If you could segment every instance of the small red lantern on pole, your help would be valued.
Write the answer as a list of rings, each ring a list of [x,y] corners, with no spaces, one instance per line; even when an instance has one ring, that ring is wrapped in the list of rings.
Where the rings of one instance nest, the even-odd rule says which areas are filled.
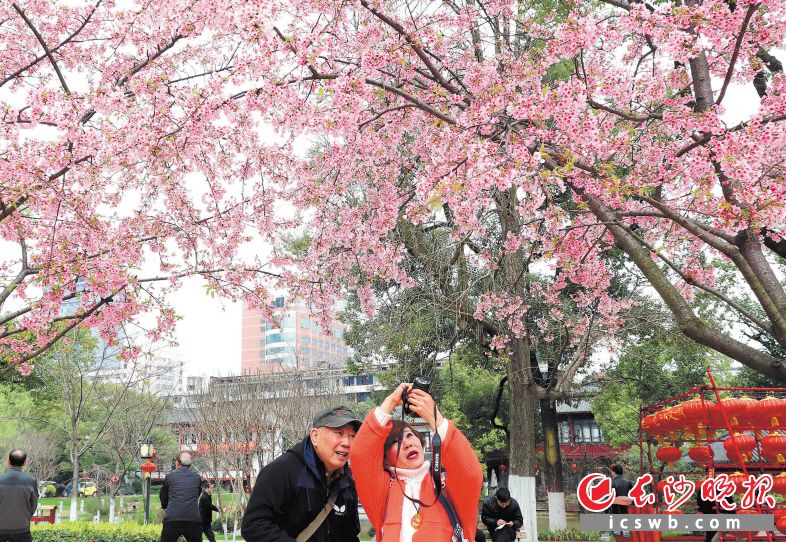
[[[773,484],[772,491],[786,497],[786,473],[781,473],[781,474],[773,478]]]
[[[747,480],[748,476],[738,471],[728,476],[730,480],[734,484],[736,489],[735,493],[740,494],[744,492],[743,481]]]
[[[774,463],[782,464],[786,463],[786,435],[775,434],[771,433],[761,439],[761,448],[762,456],[768,461]]]
[[[780,517],[776,522],[776,526],[777,530],[784,534],[786,534],[786,517]]]
[[[772,428],[780,428],[782,424],[786,424],[786,399],[784,399],[773,397],[768,397],[758,402],[757,408],[762,417],[766,419]]]

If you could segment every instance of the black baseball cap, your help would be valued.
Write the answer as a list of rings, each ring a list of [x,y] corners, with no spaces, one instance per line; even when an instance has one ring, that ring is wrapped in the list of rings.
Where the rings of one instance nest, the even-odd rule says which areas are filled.
[[[318,412],[314,418],[312,426],[316,428],[323,427],[337,428],[342,427],[348,424],[352,424],[357,432],[362,423],[351,409],[345,406],[336,406]]]

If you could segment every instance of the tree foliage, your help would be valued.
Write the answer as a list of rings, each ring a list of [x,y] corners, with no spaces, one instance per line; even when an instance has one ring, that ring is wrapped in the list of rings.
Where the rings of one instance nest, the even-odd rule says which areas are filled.
[[[706,369],[711,369],[719,385],[730,380],[730,361],[707,348],[696,344],[672,327],[662,327],[654,323],[648,332],[630,340],[617,359],[607,364],[599,380],[600,392],[592,401],[593,413],[603,432],[605,440],[616,446],[638,443],[639,418],[640,407],[652,404],[686,392],[689,388],[708,385]]]

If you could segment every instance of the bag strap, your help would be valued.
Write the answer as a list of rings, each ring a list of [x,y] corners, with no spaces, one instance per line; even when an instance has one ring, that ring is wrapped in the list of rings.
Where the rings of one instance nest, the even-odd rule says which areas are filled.
[[[337,486],[330,494],[327,503],[319,513],[312,521],[296,538],[296,542],[306,542],[317,530],[325,520],[332,510],[336,500],[339,489]]]
[[[452,540],[460,542],[464,540],[464,536],[463,529],[459,521],[458,515],[455,510],[451,502],[445,494],[439,496],[439,501],[446,511],[453,528],[453,536]]]

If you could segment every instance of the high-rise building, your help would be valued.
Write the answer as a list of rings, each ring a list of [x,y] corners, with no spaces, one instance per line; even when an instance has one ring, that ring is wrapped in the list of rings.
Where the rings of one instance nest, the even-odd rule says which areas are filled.
[[[264,373],[290,369],[307,369],[321,367],[339,367],[345,365],[348,357],[348,349],[343,339],[346,326],[334,318],[330,323],[330,334],[323,330],[315,316],[310,313],[307,307],[298,304],[287,306],[283,297],[278,297],[274,302],[276,320],[267,319],[259,311],[244,305],[242,321],[242,339],[241,370],[243,374]]]

